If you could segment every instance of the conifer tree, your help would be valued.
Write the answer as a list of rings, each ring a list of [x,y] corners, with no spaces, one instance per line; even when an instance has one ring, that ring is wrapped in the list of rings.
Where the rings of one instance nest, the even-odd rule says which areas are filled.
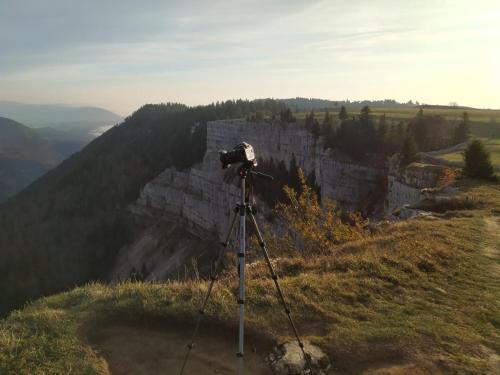
[[[461,143],[467,141],[470,136],[470,123],[468,113],[464,111],[462,117],[462,119],[455,129],[454,136],[454,141],[456,144]]]
[[[378,147],[379,151],[384,152],[388,150],[385,150],[388,128],[386,121],[386,117],[385,112],[379,119],[377,130],[377,139]]]
[[[326,148],[327,147],[332,147],[334,142],[334,135],[333,120],[328,111],[326,111],[322,126],[322,134],[324,138]]]
[[[344,105],[342,105],[338,116],[340,120],[340,121],[344,121],[348,119],[348,115],[346,109]]]
[[[315,120],[315,115],[314,110],[310,110],[312,111],[307,114],[306,113],[305,122],[306,128],[312,130],[313,125]]]
[[[464,161],[465,165],[463,171],[466,176],[476,178],[492,179],[494,175],[493,174],[493,167],[491,163],[490,156],[484,145],[482,141],[478,139],[475,139],[470,142],[464,152]]]
[[[402,166],[406,166],[416,160],[417,147],[416,146],[415,141],[411,135],[408,135],[405,140],[402,147],[401,152],[401,164]]]

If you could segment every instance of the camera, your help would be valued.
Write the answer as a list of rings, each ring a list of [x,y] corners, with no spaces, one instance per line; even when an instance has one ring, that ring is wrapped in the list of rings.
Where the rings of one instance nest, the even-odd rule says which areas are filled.
[[[252,146],[246,142],[242,142],[234,147],[233,150],[229,151],[223,150],[219,152],[220,156],[220,160],[222,164],[222,169],[225,169],[236,163],[241,163],[245,164],[248,168],[253,168],[257,166],[257,162],[254,150]]]

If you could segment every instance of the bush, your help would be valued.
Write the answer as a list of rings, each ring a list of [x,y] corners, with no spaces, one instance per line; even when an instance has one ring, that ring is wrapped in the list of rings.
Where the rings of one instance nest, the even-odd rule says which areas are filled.
[[[284,232],[272,238],[271,242],[279,248],[291,252],[298,250],[305,255],[325,253],[329,251],[336,245],[363,238],[365,234],[364,228],[367,224],[367,220],[363,219],[359,214],[352,213],[344,214],[333,201],[326,199],[320,204],[317,193],[308,185],[303,172],[299,168],[300,193],[288,186],[283,187],[288,203],[278,203],[275,210]]]

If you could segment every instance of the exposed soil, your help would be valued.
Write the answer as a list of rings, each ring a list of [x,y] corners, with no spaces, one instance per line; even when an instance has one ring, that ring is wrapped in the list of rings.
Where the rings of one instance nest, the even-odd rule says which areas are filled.
[[[94,350],[107,361],[109,373],[114,375],[179,374],[186,351],[186,345],[190,339],[192,327],[183,329],[162,327],[148,327],[135,325],[115,323],[102,326],[87,334],[87,338]],[[237,359],[235,354],[237,347],[237,331],[232,330],[228,332],[203,333],[196,342],[196,346],[191,352],[188,363],[184,372],[185,375],[204,374],[232,375],[236,373]],[[271,350],[271,343],[256,346],[256,340],[251,339],[246,343],[245,362],[245,370],[247,374],[264,375],[271,375],[271,371],[263,359]]]

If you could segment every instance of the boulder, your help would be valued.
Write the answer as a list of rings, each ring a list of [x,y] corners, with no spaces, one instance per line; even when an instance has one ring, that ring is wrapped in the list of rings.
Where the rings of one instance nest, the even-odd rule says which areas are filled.
[[[274,373],[278,375],[326,375],[331,367],[331,363],[327,355],[318,347],[305,340],[304,343],[304,347],[306,354],[310,358],[313,372],[311,372],[308,368],[301,349],[296,341],[292,341],[276,346],[272,353],[268,356],[268,360]]]

